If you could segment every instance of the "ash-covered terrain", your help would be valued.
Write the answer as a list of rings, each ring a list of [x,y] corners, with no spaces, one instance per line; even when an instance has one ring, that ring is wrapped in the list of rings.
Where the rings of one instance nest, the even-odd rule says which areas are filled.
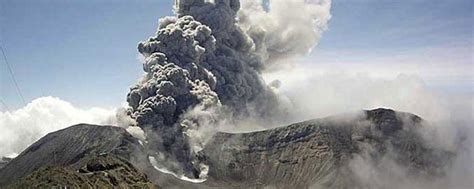
[[[377,171],[381,174],[393,174],[386,170],[391,163],[396,164],[398,168],[403,168],[409,178],[426,181],[440,179],[446,176],[444,170],[450,165],[454,152],[443,150],[424,141],[422,135],[423,128],[422,119],[415,115],[386,109],[377,109],[359,113],[347,114],[312,120],[263,131],[244,133],[217,133],[204,148],[202,152],[203,160],[209,167],[208,179],[201,183],[192,183],[159,171],[147,161],[149,156],[143,145],[123,128],[116,127],[80,124],[49,134],[32,145],[0,170],[0,187],[13,188],[32,185],[44,187],[63,186],[76,187],[101,186],[110,188],[114,187],[169,188],[313,188],[389,188],[383,185],[371,185],[363,180],[354,168],[358,160],[366,160],[373,163],[373,171]]]
[[[278,80],[266,81],[263,76],[265,72],[279,69],[292,58],[309,53],[317,43],[330,18],[331,0],[306,1],[302,0],[269,1],[269,8],[260,3],[248,0],[175,0],[174,16],[160,19],[156,34],[138,44],[138,51],[143,59],[143,77],[132,87],[127,95],[127,107],[117,113],[118,126],[106,126],[81,124],[48,134],[33,144],[12,160],[5,159],[0,162],[0,188],[44,187],[151,188],[367,188],[426,188],[451,186],[449,171],[459,152],[436,144],[436,137],[427,137],[434,133],[432,126],[413,114],[386,109],[377,109],[350,113],[300,122],[303,113],[305,104],[296,104],[277,89],[283,84]],[[239,133],[242,128],[252,130],[251,132]]]

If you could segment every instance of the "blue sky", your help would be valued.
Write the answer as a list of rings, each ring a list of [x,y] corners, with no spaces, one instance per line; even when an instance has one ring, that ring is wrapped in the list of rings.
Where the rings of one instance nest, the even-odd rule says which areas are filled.
[[[142,73],[136,46],[140,40],[144,40],[155,32],[158,19],[163,16],[171,14],[172,0],[98,0],[94,1],[72,0],[0,0],[0,41],[4,47],[26,101],[43,96],[55,96],[82,107],[114,107],[123,102],[130,86],[137,81]],[[392,70],[397,73],[419,74],[432,88],[448,91],[452,90],[473,94],[473,23],[473,0],[398,0],[334,0],[331,12],[332,16],[329,26],[315,50],[305,61],[309,66],[328,65],[341,65],[357,68],[364,67],[365,71],[383,73]],[[2,59],[0,59],[0,96],[11,110],[24,106],[14,88],[12,80]]]

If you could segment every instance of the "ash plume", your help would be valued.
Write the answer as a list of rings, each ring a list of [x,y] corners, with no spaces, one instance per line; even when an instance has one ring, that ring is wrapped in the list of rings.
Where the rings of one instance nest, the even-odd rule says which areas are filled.
[[[277,22],[270,26],[259,26],[259,20],[250,19],[261,14],[268,14],[265,18],[272,19],[272,9],[264,13],[257,6],[264,7],[263,3],[250,5],[244,4],[247,8],[255,8],[259,11],[241,10],[241,3],[237,0],[217,0],[213,1],[197,0],[175,0],[175,16],[161,19],[155,36],[139,43],[138,50],[144,57],[143,69],[146,73],[139,83],[132,88],[127,96],[127,101],[130,107],[128,113],[145,132],[147,137],[149,150],[155,160],[171,162],[165,168],[177,173],[194,178],[205,179],[206,167],[199,152],[205,140],[203,136],[197,136],[198,130],[217,131],[218,120],[227,120],[254,119],[258,122],[271,120],[276,117],[284,121],[288,115],[287,108],[281,104],[281,99],[274,89],[275,85],[267,85],[261,76],[273,57],[296,55],[309,51],[316,42],[329,17],[330,1],[317,2],[295,1],[275,1],[277,15],[285,5],[289,5],[291,12],[295,13],[300,9],[307,13],[312,8],[317,7],[316,14],[291,18],[297,25],[292,24],[282,35],[274,35],[286,26],[285,22]],[[310,36],[311,40],[302,39],[295,36]],[[303,31],[297,28],[302,24],[307,26]],[[307,4],[310,8],[303,8]]]

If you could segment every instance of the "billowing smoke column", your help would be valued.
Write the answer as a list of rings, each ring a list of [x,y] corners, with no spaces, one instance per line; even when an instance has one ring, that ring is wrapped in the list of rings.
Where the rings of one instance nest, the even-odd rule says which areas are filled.
[[[242,0],[242,8],[239,14],[239,25],[247,30],[248,35],[255,41],[258,53],[265,59],[267,65],[276,61],[284,62],[289,58],[308,54],[318,42],[323,32],[327,28],[327,24],[330,18],[331,0],[266,0],[262,1],[254,0]]]
[[[240,0],[216,0],[212,2],[203,0],[175,0],[175,17],[161,18],[156,36],[138,44],[138,50],[144,57],[143,69],[147,73],[136,86],[132,87],[127,97],[130,108],[128,113],[146,133],[150,154],[154,160],[162,161],[162,166],[173,172],[199,179],[205,179],[207,167],[203,163],[202,157],[199,153],[204,141],[194,133],[204,127],[216,127],[218,121],[223,117],[236,120],[251,117],[263,120],[276,117],[282,118],[287,114],[273,88],[264,82],[261,75],[271,55],[280,52],[283,57],[309,50],[316,41],[311,41],[312,45],[302,44],[291,44],[286,48],[282,48],[288,40],[303,33],[293,28],[285,32],[285,39],[268,32],[275,32],[269,27],[257,27],[258,22],[249,19],[238,22],[237,18],[240,8]],[[299,5],[306,4],[304,0],[276,1],[280,6],[286,2]],[[310,36],[319,35],[321,27],[308,31]],[[311,6],[326,7],[329,15],[329,5],[324,4],[311,4]],[[252,16],[252,12],[241,11],[248,19]],[[306,20],[294,20],[300,22]]]

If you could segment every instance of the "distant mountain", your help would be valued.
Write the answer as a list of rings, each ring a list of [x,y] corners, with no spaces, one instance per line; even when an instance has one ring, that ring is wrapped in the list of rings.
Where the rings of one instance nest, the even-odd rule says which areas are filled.
[[[308,121],[268,130],[248,133],[217,133],[204,148],[203,152],[205,161],[210,167],[208,180],[200,184],[189,183],[155,170],[149,162],[145,148],[123,128],[117,127],[80,124],[47,135],[32,145],[0,170],[0,187],[37,186],[73,186],[77,183],[88,183],[80,186],[91,186],[96,181],[103,186],[117,187],[137,182],[141,183],[140,188],[260,188],[264,187],[285,188],[307,188],[314,185],[320,188],[356,188],[362,185],[349,165],[356,155],[380,163],[384,159],[389,158],[399,165],[407,168],[415,176],[433,176],[442,175],[442,169],[454,154],[429,145],[421,137],[422,119],[415,115],[386,109],[377,109],[355,114],[346,114]],[[67,182],[59,175],[65,175]],[[43,180],[51,178],[49,183]],[[100,175],[95,177],[90,175]]]

